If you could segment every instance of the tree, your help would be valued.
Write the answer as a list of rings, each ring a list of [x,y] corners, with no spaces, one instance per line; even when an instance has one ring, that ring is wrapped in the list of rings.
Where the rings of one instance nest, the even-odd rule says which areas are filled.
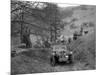
[[[52,4],[48,3],[46,8],[43,10],[47,11],[46,14],[47,14],[46,18],[47,16],[46,20],[48,20],[50,27],[50,31],[51,35],[50,33],[51,37],[51,41],[56,41],[58,34],[59,36],[59,31],[64,28],[64,24],[61,19],[61,15],[60,14],[59,9],[56,4]]]
[[[20,24],[20,35],[21,35],[21,40],[23,42],[23,37],[24,35],[28,36],[28,35],[26,35],[28,33],[28,34],[31,34],[29,33],[28,32],[26,33],[27,30],[27,27],[28,27],[28,29],[33,30],[34,29],[34,34],[38,34],[38,35],[41,35],[42,33],[44,36],[45,34],[43,34],[43,32],[48,32],[51,33],[51,42],[53,38],[54,40],[56,40],[57,36],[58,33],[56,32],[61,29],[61,19],[60,19],[59,11],[58,11],[58,8],[56,4],[48,3],[47,2],[29,2],[29,1],[15,1],[15,0],[14,1],[13,0],[11,1],[11,23],[12,23],[12,27],[14,23],[19,23]],[[30,16],[31,17],[30,20],[28,20],[26,18]],[[32,19],[37,19],[35,21],[31,21]],[[26,28],[26,31],[25,31],[25,28]],[[29,36],[28,39],[29,39]],[[62,26],[63,27],[63,25]],[[40,32],[42,32],[40,33]],[[39,23],[40,22],[40,23]]]
[[[11,19],[12,27],[14,27],[13,24],[18,23],[21,25],[20,28],[21,41],[22,43],[26,43],[27,47],[30,43],[29,38],[29,34],[31,33],[27,32],[27,27],[24,25],[26,24],[39,28],[44,29],[46,28],[42,28],[38,26],[33,26],[35,25],[27,22],[29,21],[25,21],[25,17],[26,19],[25,15],[27,15],[27,14],[32,16],[38,19],[40,19],[42,11],[41,13],[41,11],[40,7],[38,7],[40,3],[38,2],[32,2],[24,1],[26,2],[22,1],[18,1],[12,0],[11,3]],[[41,7],[44,8],[44,6]],[[28,28],[29,30],[29,25]]]

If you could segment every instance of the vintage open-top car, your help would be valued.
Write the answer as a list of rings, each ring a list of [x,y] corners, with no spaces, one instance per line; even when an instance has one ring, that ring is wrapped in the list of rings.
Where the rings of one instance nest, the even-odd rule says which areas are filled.
[[[55,66],[57,62],[61,62],[72,63],[72,51],[68,50],[66,46],[67,45],[53,45],[51,49],[53,50],[51,50],[51,54],[50,61],[52,66]]]

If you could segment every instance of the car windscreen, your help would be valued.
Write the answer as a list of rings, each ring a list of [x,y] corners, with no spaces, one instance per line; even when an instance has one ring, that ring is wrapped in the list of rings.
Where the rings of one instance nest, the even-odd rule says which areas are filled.
[[[66,51],[67,50],[66,46],[53,46],[53,51]]]

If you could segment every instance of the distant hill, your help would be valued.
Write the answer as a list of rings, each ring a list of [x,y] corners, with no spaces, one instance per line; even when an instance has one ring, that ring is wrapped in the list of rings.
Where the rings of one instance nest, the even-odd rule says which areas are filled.
[[[63,29],[62,34],[68,36],[72,35],[74,31],[79,30],[81,25],[84,23],[92,23],[93,30],[94,30],[96,23],[96,6],[92,5],[82,5],[73,7],[68,7],[61,9],[63,8],[59,8],[59,9],[61,13],[62,17],[61,17],[63,21],[64,21],[66,25],[64,31]]]

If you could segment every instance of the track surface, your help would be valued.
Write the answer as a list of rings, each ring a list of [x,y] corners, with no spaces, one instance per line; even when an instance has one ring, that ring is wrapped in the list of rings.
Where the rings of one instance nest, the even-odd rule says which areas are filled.
[[[15,74],[19,74],[32,73],[37,73],[52,72],[57,72],[70,71],[83,70],[87,70],[90,68],[84,63],[80,63],[76,61],[75,63],[75,60],[72,64],[60,63],[56,63],[58,64],[54,67],[50,65],[50,60],[49,59],[50,55],[49,57],[50,54],[48,53],[51,53],[46,50],[42,50],[38,51],[40,50],[35,50],[31,49],[31,50],[26,49],[22,50],[24,49],[20,50],[22,52],[19,52],[17,56],[13,57],[12,56],[11,64],[12,62],[11,67],[12,65],[11,69],[13,70],[11,70],[13,75]]]

